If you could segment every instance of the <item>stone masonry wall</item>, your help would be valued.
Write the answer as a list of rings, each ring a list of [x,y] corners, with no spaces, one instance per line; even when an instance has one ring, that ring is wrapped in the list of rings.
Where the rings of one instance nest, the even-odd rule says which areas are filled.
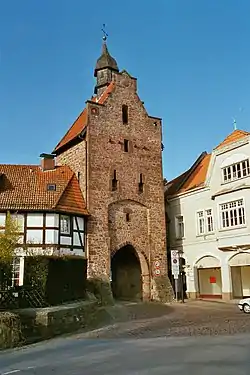
[[[161,146],[162,138],[161,119],[149,117],[136,92],[136,80],[124,73],[116,75],[115,87],[104,105],[88,103],[89,122],[87,136],[88,154],[88,181],[87,185],[88,195],[88,208],[91,214],[88,226],[88,234],[89,274],[110,276],[110,258],[112,253],[117,250],[127,242],[134,246],[140,257],[149,263],[149,273],[151,277],[151,294],[153,298],[157,298],[157,280],[160,276],[155,276],[153,265],[155,260],[160,260],[160,275],[166,279],[168,289],[169,285],[167,274],[166,247],[165,216],[162,168],[162,155]],[[128,105],[128,124],[122,124],[122,105]],[[111,189],[114,170],[116,170],[118,185],[117,192]],[[138,187],[141,172],[143,176],[144,192],[139,194]],[[129,152],[124,152],[124,139],[129,140]],[[131,222],[126,222],[126,209],[130,212]],[[90,111],[93,106],[98,111]]]
[[[83,140],[78,144],[72,147],[66,151],[56,157],[57,166],[58,165],[67,165],[74,171],[76,175],[79,179],[79,182],[81,190],[86,201],[86,142]]]

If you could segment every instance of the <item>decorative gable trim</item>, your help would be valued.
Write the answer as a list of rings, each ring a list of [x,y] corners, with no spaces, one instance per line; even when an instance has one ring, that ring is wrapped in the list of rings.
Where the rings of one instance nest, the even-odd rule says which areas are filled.
[[[245,137],[247,138],[244,138],[232,143],[230,143],[218,149],[216,147],[213,151],[213,152],[215,155],[219,155],[227,152],[240,147],[249,143],[249,137]]]

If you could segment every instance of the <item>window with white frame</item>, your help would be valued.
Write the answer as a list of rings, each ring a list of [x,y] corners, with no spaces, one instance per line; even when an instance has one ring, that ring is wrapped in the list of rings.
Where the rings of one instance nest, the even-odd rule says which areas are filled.
[[[222,229],[227,228],[243,226],[245,225],[245,210],[243,198],[238,200],[233,201],[226,203],[224,203],[220,205],[221,225]]]
[[[13,257],[12,268],[12,286],[19,286],[20,276],[20,257],[15,257],[14,259]]]
[[[223,181],[224,183],[229,182],[246,177],[250,175],[250,168],[249,159],[245,159],[247,160],[242,161],[224,168],[222,169],[223,173]]]
[[[214,229],[213,222],[213,218],[212,209],[204,209],[206,210],[201,210],[197,212],[197,229],[198,235],[202,235],[210,233],[213,233]]]
[[[176,217],[176,236],[179,240],[180,239],[184,237],[184,220],[183,215],[182,217],[181,215]]]
[[[70,234],[70,229],[71,225],[69,224],[71,224],[70,217],[65,215],[61,215],[60,218],[60,232],[63,234]]]

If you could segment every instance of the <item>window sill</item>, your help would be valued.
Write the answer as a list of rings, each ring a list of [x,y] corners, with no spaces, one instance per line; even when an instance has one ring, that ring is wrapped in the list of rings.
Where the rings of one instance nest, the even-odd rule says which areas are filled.
[[[229,181],[225,181],[221,182],[222,187],[223,185],[227,185],[234,182],[240,181],[249,177],[250,177],[250,175],[246,175],[248,176],[244,176],[239,178],[233,179]]]
[[[243,224],[245,225],[234,226],[232,227],[222,228],[217,231],[221,232],[224,232],[234,230],[240,229],[247,228],[247,225]]]
[[[209,232],[202,234],[197,234],[196,236],[197,238],[202,237],[206,237],[212,235],[216,234],[215,233],[215,231],[211,232]]]

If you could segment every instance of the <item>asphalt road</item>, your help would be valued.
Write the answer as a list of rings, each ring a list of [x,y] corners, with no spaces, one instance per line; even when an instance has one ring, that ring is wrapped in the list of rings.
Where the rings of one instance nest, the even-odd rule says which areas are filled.
[[[159,305],[146,306],[141,304],[118,307],[123,313],[119,320],[110,325],[88,333],[84,332],[70,336],[55,339],[20,349],[4,351],[0,353],[0,375],[16,374],[25,375],[45,375],[49,374],[72,375],[166,375],[171,374],[214,375],[241,375],[250,373],[250,315],[243,314],[233,305],[194,302],[170,307]]]
[[[161,338],[129,340],[94,340],[70,338],[55,340],[31,347],[1,354],[0,359],[0,367],[1,375],[13,374],[22,375],[44,375],[48,374],[73,375],[160,375],[175,374],[209,375],[213,374],[220,375],[248,375],[250,362],[249,350],[250,338],[247,334],[227,337],[209,337]]]

